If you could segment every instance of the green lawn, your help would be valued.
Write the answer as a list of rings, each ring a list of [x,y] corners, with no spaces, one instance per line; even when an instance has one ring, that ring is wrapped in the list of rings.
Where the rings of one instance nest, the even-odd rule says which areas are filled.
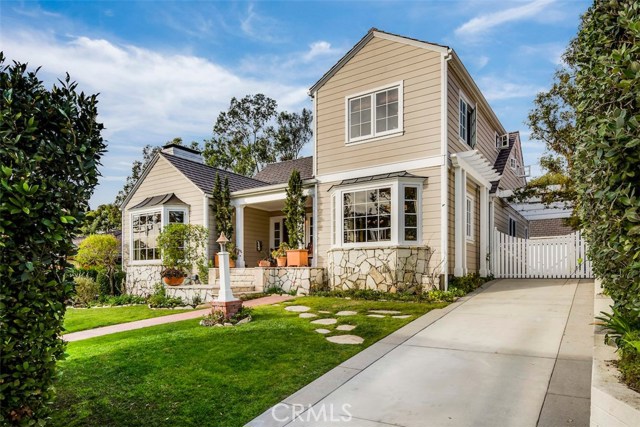
[[[157,317],[180,313],[189,310],[157,309],[151,309],[144,305],[135,305],[133,306],[128,306],[101,308],[79,309],[70,308],[66,310],[64,325],[65,329],[65,333],[69,333],[106,326]]]
[[[310,320],[284,310],[284,305],[255,308],[252,323],[231,328],[201,327],[196,319],[70,343],[67,350],[68,358],[60,363],[61,379],[57,386],[58,396],[54,409],[53,425],[69,427],[74,426],[241,426],[287,396],[386,335],[431,309],[443,307],[446,303],[437,304],[361,301],[316,297],[298,298],[294,303],[311,306],[315,310],[354,310],[360,313],[356,316],[338,318],[338,324],[357,324],[355,331],[336,333],[356,334],[366,339],[363,345],[347,346],[332,344],[313,330],[317,328],[334,329],[336,325],[320,326],[310,324]],[[416,315],[408,319],[374,318],[365,316],[368,309],[392,309]]]

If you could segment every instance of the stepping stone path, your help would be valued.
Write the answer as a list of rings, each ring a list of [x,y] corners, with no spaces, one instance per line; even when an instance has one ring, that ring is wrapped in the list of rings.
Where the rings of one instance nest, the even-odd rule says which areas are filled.
[[[337,319],[331,318],[327,318],[323,319],[320,319],[312,321],[311,322],[312,324],[325,325],[331,325],[337,323]]]
[[[317,317],[317,315],[313,313],[302,313],[298,315],[300,316],[298,317],[303,318],[312,318]]]
[[[358,313],[355,311],[340,311],[336,313],[336,316],[350,316],[355,315]]]
[[[338,326],[337,326],[336,330],[343,331],[350,331],[356,328],[356,325],[340,325]]]
[[[385,316],[381,314],[368,314],[367,317],[382,318],[386,317]]]
[[[395,315],[391,317],[394,317],[392,318],[399,319],[405,319],[411,317],[411,315]]]
[[[355,335],[338,335],[325,338],[332,343],[341,344],[349,344],[354,345],[361,344],[365,341],[363,338]]]
[[[325,314],[329,314],[332,312],[328,311],[325,311],[322,310],[318,311],[318,313]]]
[[[307,306],[298,305],[296,306],[290,306],[285,308],[286,311],[295,312],[306,312],[310,310],[311,308]]]
[[[370,313],[381,314],[392,314],[397,315],[402,313],[400,311],[392,310],[369,310]]]
[[[327,334],[331,333],[331,331],[327,329],[316,329],[315,332],[322,334]]]

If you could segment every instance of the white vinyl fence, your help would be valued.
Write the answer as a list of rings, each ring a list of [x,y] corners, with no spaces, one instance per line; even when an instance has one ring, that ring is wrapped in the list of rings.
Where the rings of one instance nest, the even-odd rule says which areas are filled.
[[[500,232],[496,229],[493,236],[493,247],[491,253],[491,260],[492,272],[496,278],[593,278],[591,263],[586,257],[587,245],[579,232],[564,236],[524,239],[510,236]]]

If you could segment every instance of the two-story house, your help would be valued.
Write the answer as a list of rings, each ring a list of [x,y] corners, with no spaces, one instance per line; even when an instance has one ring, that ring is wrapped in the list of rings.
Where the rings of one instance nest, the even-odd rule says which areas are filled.
[[[372,29],[310,89],[314,113],[314,156],[270,165],[250,179],[204,165],[198,153],[178,146],[169,146],[159,154],[123,205],[124,262],[132,278],[146,277],[159,282],[159,253],[148,250],[154,243],[149,237],[141,244],[141,220],[153,220],[159,227],[174,220],[189,221],[213,228],[210,202],[212,185],[216,172],[229,177],[236,220],[236,245],[241,249],[240,266],[256,267],[260,249],[276,247],[288,237],[282,214],[287,179],[294,168],[301,171],[309,197],[306,231],[313,266],[325,268],[325,276],[332,287],[354,287],[387,290],[408,284],[431,284],[430,278],[438,277],[443,288],[449,275],[461,276],[470,273],[489,274],[490,240],[494,227],[504,233],[526,238],[529,223],[500,197],[501,191],[520,187],[525,184],[520,135],[505,129],[453,49]],[[209,251],[211,256],[215,250],[213,235]],[[172,209],[184,214],[172,217]]]

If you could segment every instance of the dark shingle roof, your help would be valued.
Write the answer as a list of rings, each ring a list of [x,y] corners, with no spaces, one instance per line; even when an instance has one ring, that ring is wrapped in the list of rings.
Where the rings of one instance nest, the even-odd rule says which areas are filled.
[[[287,183],[293,170],[296,169],[300,172],[301,178],[304,180],[313,178],[313,156],[298,159],[267,164],[263,170],[257,173],[254,177],[255,179],[273,184]]]
[[[173,193],[167,193],[167,194],[149,197],[146,198],[134,206],[129,209],[135,209],[145,207],[151,207],[166,204],[170,202],[178,204],[186,204]]]
[[[216,174],[220,174],[221,180],[228,176],[230,192],[265,186],[269,183],[253,178],[247,177],[200,163],[172,155],[165,153],[159,153],[174,166],[188,179],[193,182],[196,186],[207,194],[211,194],[215,180]]]
[[[514,132],[509,132],[509,148],[501,149],[498,155],[494,164],[494,169],[501,175],[502,175],[507,164],[512,150],[519,135],[519,131]],[[493,193],[497,190],[500,181],[494,181],[491,188],[490,192]]]

